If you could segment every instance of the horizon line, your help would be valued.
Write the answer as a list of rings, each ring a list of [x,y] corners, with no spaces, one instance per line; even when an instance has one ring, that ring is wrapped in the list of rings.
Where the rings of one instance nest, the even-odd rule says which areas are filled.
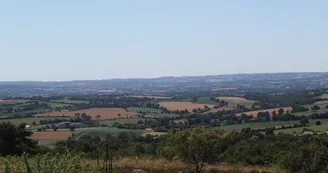
[[[121,77],[123,78],[117,78],[99,79],[88,79],[70,80],[48,80],[50,81],[42,80],[22,80],[4,81],[0,81],[0,83],[4,83],[25,82],[67,82],[89,81],[100,81],[119,80],[133,80],[137,79],[141,80],[146,79],[152,79],[171,78],[176,78],[195,77],[201,77],[220,76],[239,75],[252,75],[257,74],[255,75],[264,74],[295,74],[300,73],[298,74],[307,73],[328,73],[328,71],[316,71],[318,72],[313,71],[311,72],[262,72],[244,73],[229,73],[223,74],[205,75],[195,75],[177,76],[169,76],[151,77],[141,77],[127,78]]]

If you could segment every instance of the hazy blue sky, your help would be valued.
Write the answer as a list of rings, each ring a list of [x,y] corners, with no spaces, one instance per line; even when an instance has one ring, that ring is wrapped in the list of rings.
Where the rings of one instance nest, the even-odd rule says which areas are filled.
[[[328,71],[328,0],[322,0],[221,0],[101,0],[55,0],[51,1],[29,0],[2,0],[0,4],[0,81],[17,80],[60,80],[99,79],[144,77],[206,75],[236,73],[282,72],[305,71]]]

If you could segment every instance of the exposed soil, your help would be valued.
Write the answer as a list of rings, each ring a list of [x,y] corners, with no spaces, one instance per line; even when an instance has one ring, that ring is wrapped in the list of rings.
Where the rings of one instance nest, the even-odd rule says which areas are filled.
[[[139,113],[133,112],[126,112],[124,109],[120,108],[91,108],[89,109],[80,110],[72,111],[68,111],[54,112],[39,114],[34,115],[32,116],[39,117],[75,117],[76,113],[81,113],[79,114],[85,113],[90,116],[91,116],[93,120],[98,119],[97,116],[100,115],[99,121],[100,120],[110,119],[119,118],[128,118],[132,117],[134,118],[138,117]]]
[[[72,136],[73,132],[34,132],[31,137],[31,139],[38,140],[46,140],[57,139],[61,139],[65,140]]]

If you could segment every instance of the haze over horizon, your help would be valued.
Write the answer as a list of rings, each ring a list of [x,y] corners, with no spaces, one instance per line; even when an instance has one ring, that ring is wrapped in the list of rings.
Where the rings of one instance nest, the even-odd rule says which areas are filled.
[[[282,1],[217,1],[213,0],[197,1],[133,1],[129,0],[119,1],[99,1],[95,2],[83,0],[45,2],[32,1],[8,1],[0,2],[0,50],[1,66],[0,81],[53,81],[90,80],[120,78],[151,78],[167,76],[196,76],[243,73],[307,72],[320,72],[327,71],[326,65],[328,58],[328,24],[325,20],[328,16],[328,1],[321,0],[315,1],[298,0]]]

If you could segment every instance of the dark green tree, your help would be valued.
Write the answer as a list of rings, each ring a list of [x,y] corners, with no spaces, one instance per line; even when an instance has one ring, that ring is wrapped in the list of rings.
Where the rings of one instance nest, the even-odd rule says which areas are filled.
[[[322,124],[321,121],[316,121],[316,125],[318,125],[318,126]]]
[[[280,108],[278,111],[278,115],[282,116],[284,113],[285,112],[284,109]]]
[[[33,151],[37,147],[37,143],[29,138],[32,134],[32,132],[28,131],[25,130],[25,124],[22,124],[17,127],[7,122],[1,122],[0,125],[0,155],[20,155],[24,153],[25,152],[29,153]]]
[[[302,119],[301,121],[300,119],[300,124],[304,127],[307,125],[305,124],[309,124],[309,123],[308,119]]]
[[[180,159],[181,159],[191,166],[191,167],[195,173],[200,173],[204,171],[205,164],[210,162],[217,161],[220,153],[219,148],[219,143],[222,138],[221,136],[225,133],[221,130],[216,131],[212,129],[212,131],[204,128],[198,127],[192,129],[181,131],[175,133],[169,137],[169,145]]]
[[[320,110],[320,107],[317,105],[315,105],[311,107],[312,111],[316,112],[316,111]]]

